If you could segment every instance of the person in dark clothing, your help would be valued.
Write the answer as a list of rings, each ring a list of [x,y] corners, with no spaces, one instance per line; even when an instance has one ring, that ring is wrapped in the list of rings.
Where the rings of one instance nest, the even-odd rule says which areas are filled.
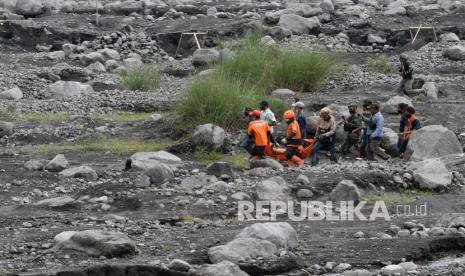
[[[366,154],[369,141],[369,123],[371,119],[371,112],[369,108],[372,103],[372,101],[367,99],[364,99],[362,107],[363,107],[362,116],[361,116],[363,124],[362,133],[362,141],[360,147],[360,156],[355,159],[361,160],[365,158],[366,158]]]
[[[412,88],[413,82],[413,68],[411,64],[408,60],[408,56],[405,54],[401,54],[399,58],[400,62],[399,74],[402,78],[398,90],[398,94],[400,95],[415,96],[420,94],[424,91],[421,89],[414,89]]]
[[[399,105],[398,103],[398,114],[400,115],[399,132],[399,133],[403,133],[404,129],[408,122],[408,120],[405,114],[408,104],[404,103],[400,103]],[[400,136],[398,139],[397,145],[399,152],[399,154],[402,146],[402,141]]]
[[[360,139],[361,133],[362,127],[363,129],[363,124],[361,116],[357,112],[357,103],[353,103],[348,106],[350,114],[349,118],[342,116],[343,121],[344,125],[344,129],[347,134],[345,141],[342,147],[342,152],[346,154],[349,153],[352,148],[357,145]]]
[[[414,131],[420,129],[421,125],[420,121],[416,118],[415,110],[413,107],[409,106],[410,107],[407,107],[404,114],[407,119],[407,123],[404,128],[403,131],[399,133],[399,137],[400,143],[399,152],[402,159],[407,160],[408,160],[408,157],[406,153],[407,145],[411,135]]]
[[[295,108],[296,120],[297,121],[300,128],[302,139],[306,139],[306,135],[307,121],[306,116],[303,111],[305,105],[303,102],[299,101],[291,105]]]

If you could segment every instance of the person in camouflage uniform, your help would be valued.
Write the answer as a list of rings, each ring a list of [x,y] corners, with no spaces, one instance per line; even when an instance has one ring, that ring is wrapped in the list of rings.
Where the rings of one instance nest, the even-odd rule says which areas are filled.
[[[352,147],[357,146],[360,139],[361,133],[363,126],[363,121],[361,117],[357,112],[357,103],[353,103],[348,106],[350,113],[350,117],[348,118],[342,117],[344,125],[344,129],[347,133],[345,141],[342,148],[342,152],[346,154],[349,153]]]

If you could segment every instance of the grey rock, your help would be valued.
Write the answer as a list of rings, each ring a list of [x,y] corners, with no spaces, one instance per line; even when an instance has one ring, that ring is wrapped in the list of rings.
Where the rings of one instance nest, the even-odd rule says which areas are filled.
[[[280,17],[278,24],[279,26],[292,32],[292,34],[298,35],[307,34],[311,33],[311,32],[316,30],[320,27],[320,23],[318,17],[306,18],[298,15],[292,14],[285,14]]]
[[[182,271],[186,272],[190,270],[191,269],[191,265],[187,262],[179,259],[174,259],[169,263],[168,268],[169,268],[176,271]]]
[[[444,54],[442,55],[447,58],[454,61],[458,61],[465,60],[465,47],[460,45],[455,45],[445,50]]]
[[[356,205],[360,200],[360,193],[358,187],[354,184],[352,180],[343,180],[330,192],[332,193],[328,196],[330,200],[335,202],[344,201],[353,201]]]
[[[59,172],[69,168],[69,164],[64,155],[63,154],[59,154],[55,156],[45,167],[46,170],[52,172]]]
[[[75,204],[75,199],[68,196],[61,196],[63,197],[58,197],[46,199],[37,202],[32,205],[40,207],[57,208],[61,208],[65,207],[72,206]]]
[[[271,92],[272,96],[283,99],[288,99],[294,96],[295,94],[295,92],[289,89],[283,88],[279,88],[281,89],[277,89]]]
[[[413,107],[411,100],[405,97],[399,96],[395,96],[391,98],[388,101],[382,104],[381,108],[384,113],[393,114],[397,114],[398,109],[398,105],[401,103],[404,103],[409,105]]]
[[[450,42],[459,42],[460,40],[460,39],[455,33],[449,32],[451,33],[445,33],[439,36],[439,40],[441,41]]]
[[[44,5],[39,1],[37,0],[18,0],[15,7],[14,12],[19,15],[22,15],[26,17],[34,17],[43,14],[45,11]]]
[[[415,163],[410,166],[409,169],[413,170],[413,175],[414,179],[418,182],[421,188],[431,189],[442,188],[446,188],[451,185],[452,181],[452,176],[443,162],[438,158],[433,159],[428,159],[421,162]]]
[[[59,175],[69,178],[80,178],[84,179],[88,181],[93,181],[97,180],[98,176],[96,172],[91,168],[87,166],[80,166],[78,167],[74,167],[66,169],[60,172]]]
[[[125,234],[118,232],[107,232],[96,230],[86,230],[84,231],[65,231],[55,236],[55,246],[57,249],[78,251],[78,252],[82,252],[88,255],[97,257],[101,256],[110,257],[117,257],[127,255],[134,255],[137,251],[135,243]]]
[[[80,62],[82,66],[87,66],[93,63],[97,62],[104,63],[105,61],[105,59],[101,53],[97,52],[91,52],[93,53],[86,54],[82,54],[79,58]]]
[[[237,238],[224,245],[213,247],[208,250],[208,254],[209,258],[212,263],[218,263],[224,261],[228,261],[237,264],[245,262],[246,263],[250,262],[254,259],[259,257],[267,259],[275,256],[278,252],[276,245],[266,240],[254,238]]]
[[[274,177],[267,179],[260,182],[256,185],[256,195],[259,200],[274,200],[287,201],[288,197],[288,187],[286,182],[283,178],[279,177]]]
[[[217,177],[219,177],[222,175],[226,175],[233,176],[233,171],[232,167],[229,163],[220,161],[221,162],[215,162],[208,165],[206,169],[207,169],[207,174],[209,175],[213,175]]]
[[[250,275],[240,269],[237,265],[228,261],[224,261],[214,264],[207,264],[203,265],[198,269],[196,271],[196,275],[209,276],[246,276]]]
[[[30,171],[36,170],[38,171],[43,170],[46,164],[46,161],[44,160],[30,160],[26,162],[24,166],[27,170],[32,170]]]
[[[56,51],[48,53],[46,56],[49,60],[56,61],[65,59],[66,55],[65,56],[65,52],[60,50],[61,51]]]
[[[283,169],[284,168],[282,164],[278,161],[270,158],[265,158],[267,159],[255,160],[251,161],[250,164],[250,168],[268,167],[277,170]]]
[[[0,99],[9,100],[18,100],[22,98],[23,98],[23,93],[19,87],[16,87],[0,92]]]
[[[49,85],[46,90],[45,94],[47,98],[62,99],[69,99],[74,97],[78,97],[82,95],[86,95],[94,93],[93,89],[90,85],[84,84],[78,82],[70,81],[58,81]]]
[[[297,234],[295,230],[289,223],[285,222],[271,222],[267,223],[256,223],[243,229],[235,238],[254,238],[268,241],[274,244],[278,249],[282,248],[287,249],[295,249],[298,245],[298,238]]]
[[[312,195],[314,195],[312,191],[308,189],[299,189],[297,193],[297,197],[300,198],[310,198],[314,196]]]
[[[211,150],[217,150],[223,147],[225,139],[225,133],[224,129],[218,126],[211,124],[205,124],[203,125],[197,126],[191,138],[191,141],[194,147],[200,147],[204,146]]]
[[[220,58],[220,53],[215,49],[198,49],[194,52],[192,61],[193,65],[198,67],[210,65],[218,62]]]
[[[463,149],[456,135],[448,129],[440,125],[428,125],[412,133],[407,148],[407,153],[411,160],[422,160],[439,157],[452,154],[463,153]]]
[[[13,135],[14,131],[14,124],[9,122],[1,121],[0,122],[0,138],[5,136],[9,136]]]
[[[422,89],[425,93],[427,98],[433,100],[437,100],[438,98],[438,89],[435,83],[433,82],[425,82],[425,83],[422,88]]]
[[[151,168],[152,166],[156,166],[161,163],[172,166],[178,166],[183,164],[183,161],[177,156],[172,154],[165,151],[157,151],[155,152],[137,152],[130,156],[129,160],[131,164],[131,168],[141,170],[145,170]]]
[[[388,265],[382,268],[381,269],[381,274],[384,275],[399,275],[404,273],[405,271],[406,270],[402,267],[398,265]]]
[[[155,185],[159,185],[167,181],[171,181],[174,180],[174,174],[171,168],[168,166],[164,164],[158,163],[160,164],[154,164],[147,169],[145,170],[144,174],[148,176],[150,179],[151,184]]]

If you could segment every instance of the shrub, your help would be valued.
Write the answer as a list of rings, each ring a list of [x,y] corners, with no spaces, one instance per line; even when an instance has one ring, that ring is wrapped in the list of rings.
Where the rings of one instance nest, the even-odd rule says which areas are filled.
[[[196,124],[213,123],[225,128],[238,127],[242,118],[241,110],[246,106],[250,106],[253,102],[256,106],[256,95],[259,93],[252,88],[246,86],[238,80],[232,80],[219,74],[213,74],[195,81],[188,90],[185,96],[178,105],[177,110],[183,117],[184,123]]]
[[[387,57],[384,53],[376,58],[369,58],[367,64],[368,71],[373,72],[377,72],[386,74],[395,72],[394,71],[393,69],[390,65]]]
[[[312,90],[317,90],[321,82],[324,81],[331,71],[332,63],[332,58],[328,53],[305,50],[306,51],[287,51],[281,54],[279,58],[279,62],[275,63],[274,65],[272,78],[275,86],[284,87],[297,91]]]
[[[153,91],[159,88],[160,81],[161,77],[161,72],[159,68],[155,65],[151,64],[152,65],[143,65],[129,68],[121,73],[121,82],[124,87],[128,89],[133,91],[137,90],[142,91]]]

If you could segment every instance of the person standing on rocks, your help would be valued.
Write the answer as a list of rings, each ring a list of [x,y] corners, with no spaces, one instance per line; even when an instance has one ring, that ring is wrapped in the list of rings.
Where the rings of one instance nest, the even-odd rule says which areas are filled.
[[[265,100],[262,100],[259,104],[261,112],[261,114],[260,118],[269,124],[270,128],[271,134],[273,134],[273,126],[276,126],[277,122],[274,114],[269,107],[269,103]]]
[[[265,148],[269,143],[271,135],[270,128],[269,124],[260,118],[262,113],[258,110],[253,110],[250,114],[253,120],[249,123],[247,131],[248,139],[248,145],[246,149],[251,155],[252,158],[256,160],[263,159],[265,156]]]
[[[357,114],[357,103],[353,103],[348,106],[350,114],[349,118],[342,116],[343,121],[344,125],[344,129],[347,134],[345,141],[342,148],[342,152],[346,154],[349,153],[352,148],[358,144],[360,137],[361,131],[363,127],[363,123],[361,118],[359,114]]]
[[[318,164],[317,154],[321,150],[329,150],[331,157],[331,161],[337,163],[338,161],[336,156],[335,147],[335,143],[336,129],[337,127],[336,122],[333,116],[331,116],[331,110],[325,106],[320,112],[320,118],[318,122],[318,126],[314,137],[318,140],[313,149],[312,154],[312,167]]]
[[[402,78],[398,90],[398,94],[402,96],[404,95],[411,96],[416,96],[422,93],[424,89],[414,89],[412,88],[413,84],[413,68],[411,64],[408,60],[408,56],[405,54],[401,54],[399,58],[400,62],[400,64],[399,73]]]
[[[407,125],[408,121],[408,120],[405,113],[408,106],[408,104],[404,103],[399,103],[398,106],[398,114],[399,114],[401,118],[400,117],[399,129],[399,133],[403,133],[406,125]],[[402,147],[401,143],[402,143],[401,137],[399,134],[397,145],[397,147],[399,151],[400,154],[401,152],[401,147]]]
[[[286,134],[287,134],[286,138],[281,141],[282,143],[286,145],[286,149],[285,154],[289,166],[293,166],[304,167],[304,161],[296,155],[298,148],[302,146],[302,137],[300,128],[295,116],[294,112],[288,109],[283,115],[284,120],[288,126]]]
[[[421,128],[421,124],[420,122],[416,117],[415,113],[416,113],[414,108],[410,106],[406,108],[405,112],[405,116],[407,120],[407,124],[405,126],[403,130],[399,135],[400,145],[399,149],[400,157],[405,160],[408,160],[408,155],[407,157],[406,151],[407,145],[410,137],[413,132]]]
[[[363,123],[362,134],[362,139],[360,147],[360,156],[355,159],[360,160],[366,158],[366,154],[369,140],[369,123],[371,119],[371,112],[369,108],[369,107],[372,103],[372,101],[367,99],[365,99],[362,106],[363,108],[363,112],[361,118]]]
[[[307,121],[306,116],[303,111],[305,105],[303,102],[299,101],[291,105],[295,108],[296,118],[296,119],[300,128],[302,139],[306,139],[306,133]]]
[[[384,118],[380,111],[380,105],[377,103],[373,103],[369,107],[371,111],[372,117],[369,123],[368,134],[369,132],[369,140],[367,154],[367,158],[370,160],[374,160],[374,156],[375,154],[379,155],[382,159],[387,160],[390,158],[381,147],[382,138],[384,134]]]

